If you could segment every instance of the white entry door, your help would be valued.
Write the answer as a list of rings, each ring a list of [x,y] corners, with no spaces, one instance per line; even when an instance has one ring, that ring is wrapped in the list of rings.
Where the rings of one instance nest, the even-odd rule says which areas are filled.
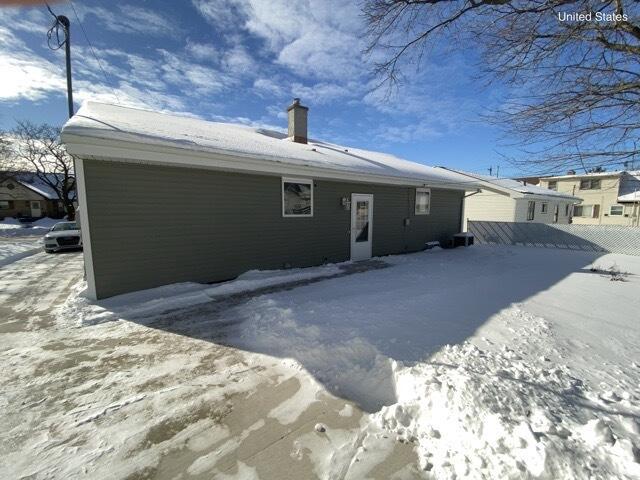
[[[41,206],[40,201],[31,201],[30,204],[31,216],[34,217],[38,217],[42,216]]]
[[[372,254],[372,243],[373,195],[365,194],[352,194],[351,201],[351,260],[357,261],[371,258]]]

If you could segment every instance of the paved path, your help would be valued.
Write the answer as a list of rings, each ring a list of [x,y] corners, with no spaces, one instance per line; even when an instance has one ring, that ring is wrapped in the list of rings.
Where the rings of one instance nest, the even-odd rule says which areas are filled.
[[[82,254],[73,253],[50,255],[39,253],[0,269],[0,385],[0,478],[113,478],[140,479],[211,478],[307,479],[320,478],[342,479],[357,478],[416,478],[415,455],[412,446],[389,439],[387,451],[371,451],[366,448],[366,434],[361,431],[360,423],[363,413],[347,401],[329,395],[309,377],[286,365],[286,361],[237,349],[191,335],[182,328],[154,328],[120,320],[92,326],[81,326],[72,309],[61,307],[82,276]],[[173,322],[185,321],[173,312]]]

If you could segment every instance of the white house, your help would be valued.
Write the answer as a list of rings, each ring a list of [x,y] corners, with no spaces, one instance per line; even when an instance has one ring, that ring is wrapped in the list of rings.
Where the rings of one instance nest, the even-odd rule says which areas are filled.
[[[467,176],[471,182],[481,181],[491,185],[491,190],[484,188],[468,191],[464,198],[463,207],[464,230],[466,231],[468,220],[513,222],[554,223],[566,224],[571,223],[573,205],[580,203],[582,199],[569,194],[555,191],[511,179],[493,177],[455,170],[457,173]]]

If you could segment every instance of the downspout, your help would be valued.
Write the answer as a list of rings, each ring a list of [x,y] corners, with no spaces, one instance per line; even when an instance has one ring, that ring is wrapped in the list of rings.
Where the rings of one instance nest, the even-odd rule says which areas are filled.
[[[460,207],[460,231],[463,232],[466,230],[466,222],[464,216],[465,203],[465,199],[474,195],[481,193],[481,189],[477,189],[476,191],[469,194],[464,195],[461,202]]]

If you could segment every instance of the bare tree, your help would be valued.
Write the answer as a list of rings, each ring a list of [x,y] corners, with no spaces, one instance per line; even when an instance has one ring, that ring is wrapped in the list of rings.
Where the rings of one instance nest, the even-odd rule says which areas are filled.
[[[28,172],[55,192],[58,199],[63,205],[69,220],[75,219],[75,210],[74,205],[76,184],[73,166],[73,159],[66,151],[64,147],[60,142],[60,128],[46,124],[35,124],[25,121],[19,121],[14,129],[1,135],[0,147],[2,151],[0,157],[0,175],[18,178]]]
[[[482,56],[479,70],[489,83],[497,81],[509,88],[508,100],[490,118],[502,125],[508,138],[515,138],[526,154],[524,160],[513,160],[520,166],[551,172],[580,167],[586,170],[596,167],[622,164],[637,155],[636,141],[640,127],[640,2],[629,0],[365,0],[363,10],[367,20],[370,38],[368,53],[382,59],[373,61],[383,82],[393,84],[401,80],[409,65],[418,63],[429,48],[450,48],[469,49],[472,44],[478,46]],[[564,15],[576,13],[587,15],[581,19]]]

